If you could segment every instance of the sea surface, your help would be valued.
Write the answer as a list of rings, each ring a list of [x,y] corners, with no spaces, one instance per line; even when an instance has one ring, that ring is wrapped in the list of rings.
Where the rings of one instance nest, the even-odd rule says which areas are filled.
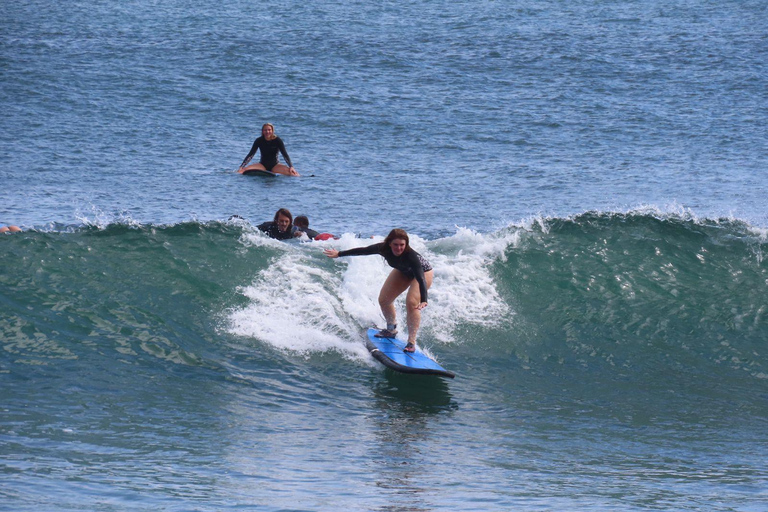
[[[768,491],[768,1],[433,0],[263,3],[171,0],[69,1],[26,0],[0,3],[0,223],[19,225],[24,232],[0,237],[0,510],[17,511],[646,511],[767,511]],[[325,258],[322,248],[346,249],[377,242],[392,228],[402,227],[436,271],[418,342],[457,378],[452,380],[392,373],[371,358],[364,346],[364,329],[383,323],[376,296],[389,270],[380,257]],[[273,123],[302,177],[261,178],[234,173],[265,122]],[[337,236],[325,242],[268,240],[255,228],[282,207],[309,217],[311,228]]]

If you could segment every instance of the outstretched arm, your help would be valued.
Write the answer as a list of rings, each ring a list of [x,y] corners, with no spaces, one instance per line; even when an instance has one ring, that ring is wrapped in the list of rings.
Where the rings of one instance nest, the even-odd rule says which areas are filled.
[[[381,254],[381,251],[384,245],[382,242],[365,247],[359,247],[343,251],[339,251],[334,249],[325,249],[324,252],[328,257],[334,258],[348,256],[368,255]]]

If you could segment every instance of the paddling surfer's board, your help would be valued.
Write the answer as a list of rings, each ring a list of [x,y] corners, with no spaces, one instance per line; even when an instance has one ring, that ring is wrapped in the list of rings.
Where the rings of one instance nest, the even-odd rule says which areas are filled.
[[[385,366],[399,372],[413,374],[434,375],[451,378],[455,377],[454,373],[446,370],[425,354],[417,347],[416,351],[412,353],[403,352],[406,342],[396,338],[378,338],[374,336],[380,330],[371,328],[367,332],[366,345],[371,355]]]

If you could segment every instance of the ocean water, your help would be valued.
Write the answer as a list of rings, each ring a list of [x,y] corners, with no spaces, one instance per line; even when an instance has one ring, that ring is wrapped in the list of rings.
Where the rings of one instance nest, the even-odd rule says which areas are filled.
[[[0,238],[0,510],[267,510],[764,511],[768,500],[768,219],[768,93],[768,1],[475,1],[219,3],[204,1],[53,2],[34,0],[0,5],[0,223],[20,225],[25,231]],[[453,380],[395,374],[373,361],[363,345],[364,328],[383,321],[375,300],[388,269],[380,257],[327,259],[321,249],[354,247],[380,240],[394,226],[410,231],[413,246],[434,264],[435,277],[419,340],[424,349],[458,376]],[[235,174],[263,122],[273,122],[302,177],[266,179]],[[338,240],[281,242],[267,239],[254,228],[281,207],[309,216],[311,228],[336,234]]]

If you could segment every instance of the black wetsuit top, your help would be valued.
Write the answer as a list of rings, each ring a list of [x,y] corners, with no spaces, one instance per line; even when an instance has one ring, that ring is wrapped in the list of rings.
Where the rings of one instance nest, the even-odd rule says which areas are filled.
[[[320,234],[320,233],[310,228],[304,228],[295,226],[293,229],[294,232],[302,232],[306,234],[309,239],[313,239]]]
[[[277,224],[273,221],[269,221],[261,224],[257,226],[259,230],[265,233],[271,238],[281,240],[291,239],[294,238],[291,228],[284,232],[280,231]]]
[[[392,253],[391,249],[382,242],[366,247],[355,248],[344,251],[339,251],[339,256],[373,255],[376,254],[383,256],[389,265],[393,268],[397,269],[411,279],[416,279],[419,285],[421,302],[427,302],[427,289],[425,277],[425,272],[432,270],[430,263],[414,250],[409,248],[401,256],[396,256]]]
[[[277,136],[273,139],[268,141],[263,136],[259,136],[254,142],[250,151],[240,166],[244,168],[253,157],[258,149],[261,153],[260,162],[269,171],[278,164],[278,159],[277,155],[279,150],[289,167],[293,167],[282,140]]]

